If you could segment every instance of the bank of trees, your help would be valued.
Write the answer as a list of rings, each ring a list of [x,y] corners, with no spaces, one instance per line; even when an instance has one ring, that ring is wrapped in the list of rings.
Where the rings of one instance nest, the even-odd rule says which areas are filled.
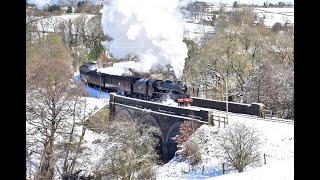
[[[71,79],[73,75],[71,65],[70,56],[58,35],[48,35],[39,39],[37,43],[27,46],[26,73],[26,97],[27,149],[27,168],[31,168],[28,175],[29,179],[53,179],[66,174],[71,174],[78,170],[78,159],[83,147],[87,120],[91,115],[86,108],[86,103],[82,97],[82,88]],[[57,162],[62,160],[62,164]]]
[[[80,15],[73,19],[63,20],[58,17],[54,17],[51,15],[45,15],[45,14],[38,16],[34,14],[27,14],[26,21],[26,37],[27,45],[37,41],[42,37],[50,33],[55,33],[61,36],[63,43],[66,45],[68,53],[72,55],[73,62],[72,62],[74,70],[77,70],[83,61],[89,60],[90,61],[96,61],[100,59],[105,53],[105,48],[102,43],[105,41],[110,41],[112,38],[104,34],[102,30],[101,19],[101,15],[94,15],[92,18],[88,15]]]
[[[183,79],[188,85],[190,90],[193,95],[197,95],[195,89],[199,88],[200,94],[207,98],[225,100],[226,82],[229,94],[239,98],[234,100],[240,102],[245,102],[249,103],[256,102],[260,102],[264,104],[278,116],[285,118],[293,118],[293,72],[294,65],[293,46],[293,28],[287,28],[277,32],[267,29],[262,24],[258,25],[253,25],[254,17],[249,9],[239,10],[244,12],[237,12],[228,19],[218,19],[216,32],[211,39],[204,40],[200,45],[197,45],[190,40],[186,41],[189,49],[188,57],[186,61],[183,77]]]
[[[101,44],[105,41],[109,41],[112,39],[108,36],[104,35],[102,29],[101,20],[101,16],[96,15],[90,18],[85,15],[81,15],[73,20],[63,21],[58,23],[56,27],[57,27],[57,32],[62,38],[64,42],[68,47],[69,52],[73,56],[74,60],[74,67],[77,68],[84,60],[95,61],[99,59],[101,55],[104,55],[106,48]]]
[[[155,174],[153,168],[157,159],[157,154],[154,148],[157,144],[157,139],[153,136],[158,132],[151,127],[140,126],[134,122],[126,121],[114,121],[111,125],[107,127],[105,138],[100,140],[107,143],[102,143],[107,150],[99,161],[101,166],[90,166],[91,160],[85,161],[95,149],[89,149],[85,139],[88,129],[89,120],[92,118],[94,109],[88,107],[81,86],[73,81],[72,62],[72,58],[62,40],[60,36],[55,34],[50,34],[27,46],[26,73],[26,144],[27,179],[62,179],[67,178],[81,170],[95,172],[94,176],[101,175],[108,175],[114,178],[128,179],[133,178],[140,179],[146,177],[153,178]]]

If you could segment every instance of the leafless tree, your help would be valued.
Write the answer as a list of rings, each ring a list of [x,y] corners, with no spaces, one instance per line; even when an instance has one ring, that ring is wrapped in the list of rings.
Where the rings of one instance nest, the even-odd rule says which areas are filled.
[[[183,75],[183,79],[188,85],[193,95],[199,95],[208,98],[226,100],[226,93],[234,95],[242,95],[235,101],[251,103],[257,101],[264,104],[280,117],[293,118],[293,66],[294,62],[293,45],[293,29],[289,28],[278,32],[274,32],[268,29],[263,25],[253,25],[254,18],[250,9],[244,9],[234,13],[241,16],[232,20],[231,14],[231,20],[227,21],[229,15],[220,15],[217,24],[215,33],[211,39],[205,39],[198,47],[192,48],[192,43],[186,41],[189,49],[188,57],[186,61]],[[200,91],[197,91],[198,87]]]
[[[51,179],[54,177],[55,161],[58,159],[55,151],[57,138],[63,134],[63,130],[66,125],[67,120],[72,112],[72,106],[70,101],[74,100],[77,87],[76,85],[72,85],[72,73],[70,63],[70,56],[63,45],[58,35],[47,35],[31,48],[27,57],[27,84],[26,88],[27,90],[26,109],[28,129],[27,134],[27,141],[37,147],[37,148],[31,150],[38,154],[38,158],[39,165],[36,177],[36,179]]]
[[[241,8],[236,8],[236,10],[231,14],[230,18],[232,23],[236,25],[241,25],[245,24],[252,25],[255,19],[254,13],[251,8],[245,7]]]
[[[79,98],[76,94],[71,106],[71,113],[70,120],[72,117],[72,121],[70,121],[65,125],[61,134],[63,138],[62,142],[56,143],[61,147],[57,151],[61,152],[59,158],[63,159],[63,165],[61,168],[62,175],[65,174],[73,174],[77,170],[77,161],[80,154],[82,150],[84,142],[84,138],[87,128],[90,119],[94,111],[87,113],[86,114],[87,101]],[[77,94],[80,93],[76,92]]]
[[[100,174],[108,177],[112,179],[127,179],[125,180],[134,179],[154,179],[154,171],[153,166],[155,165],[157,158],[157,154],[154,149],[157,144],[157,139],[153,136],[159,132],[155,128],[146,126],[139,126],[136,122],[132,121],[124,120],[116,120],[111,123],[108,129],[108,140],[104,142],[105,146],[105,150],[103,158],[101,162]]]
[[[256,164],[260,162],[261,154],[259,150],[261,143],[260,136],[257,130],[244,124],[240,123],[235,123],[237,124],[229,125],[225,131],[220,134],[217,140],[218,144],[217,150],[220,154],[219,155],[223,160],[226,163],[230,166],[236,168],[239,172],[243,172],[245,167],[251,164]]]

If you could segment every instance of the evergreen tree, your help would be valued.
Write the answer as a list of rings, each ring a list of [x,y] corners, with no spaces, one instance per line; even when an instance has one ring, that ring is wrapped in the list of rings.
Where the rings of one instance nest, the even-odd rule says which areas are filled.
[[[93,44],[92,48],[91,48],[89,53],[88,55],[88,59],[92,61],[93,61],[97,60],[104,51],[104,47],[102,45],[100,41],[95,41]]]
[[[72,13],[72,7],[70,6],[68,6],[68,8],[66,12],[67,13]]]
[[[233,4],[233,8],[238,8],[239,6],[237,1],[234,1]]]

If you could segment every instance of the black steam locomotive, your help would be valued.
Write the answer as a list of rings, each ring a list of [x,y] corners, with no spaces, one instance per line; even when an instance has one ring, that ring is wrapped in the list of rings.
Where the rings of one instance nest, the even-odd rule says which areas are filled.
[[[187,92],[187,87],[180,82],[176,83],[168,80],[157,80],[139,77],[127,76],[120,76],[101,73],[97,71],[95,63],[84,63],[80,68],[80,76],[82,81],[86,82],[89,86],[98,87],[104,90],[108,90],[110,92],[115,92],[118,94],[141,99],[155,101],[162,101],[169,98],[172,99],[180,105],[188,105],[192,100]]]

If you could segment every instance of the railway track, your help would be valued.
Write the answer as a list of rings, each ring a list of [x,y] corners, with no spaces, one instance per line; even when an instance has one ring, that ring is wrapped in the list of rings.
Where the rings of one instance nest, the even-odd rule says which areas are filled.
[[[258,120],[271,122],[275,122],[289,124],[294,124],[294,122],[295,121],[286,119],[270,118],[263,118],[252,115],[244,114],[229,112],[229,116],[234,116],[241,117],[245,118]],[[218,114],[225,115],[227,113],[224,111],[213,109],[209,109],[216,114]],[[193,109],[204,109],[208,110],[208,108],[204,108],[195,106],[191,106],[188,108]]]
[[[282,119],[274,118],[270,117],[272,118],[262,118],[254,116],[243,114],[230,113],[230,114],[234,114],[235,116],[242,117],[246,118],[259,120],[263,121],[274,122],[281,123],[290,124],[294,124],[294,121],[292,120]]]
[[[259,120],[264,121],[281,123],[290,124],[294,124],[294,122],[295,121],[286,119],[270,118],[264,118],[258,117],[254,115],[244,114],[229,112],[229,116],[234,116],[246,118],[251,119]],[[226,116],[226,112],[224,111],[213,109],[206,108],[195,106],[185,106],[183,107],[192,110],[204,110],[211,111],[216,115]],[[143,100],[135,98],[131,98],[131,99],[135,99],[139,101],[145,101],[153,103],[157,103],[152,101],[147,100]],[[174,112],[170,112],[161,110],[159,112],[170,114],[176,115],[175,114]],[[140,108],[144,108],[144,107],[140,105],[136,105],[136,107]],[[161,102],[160,104],[162,104]]]

